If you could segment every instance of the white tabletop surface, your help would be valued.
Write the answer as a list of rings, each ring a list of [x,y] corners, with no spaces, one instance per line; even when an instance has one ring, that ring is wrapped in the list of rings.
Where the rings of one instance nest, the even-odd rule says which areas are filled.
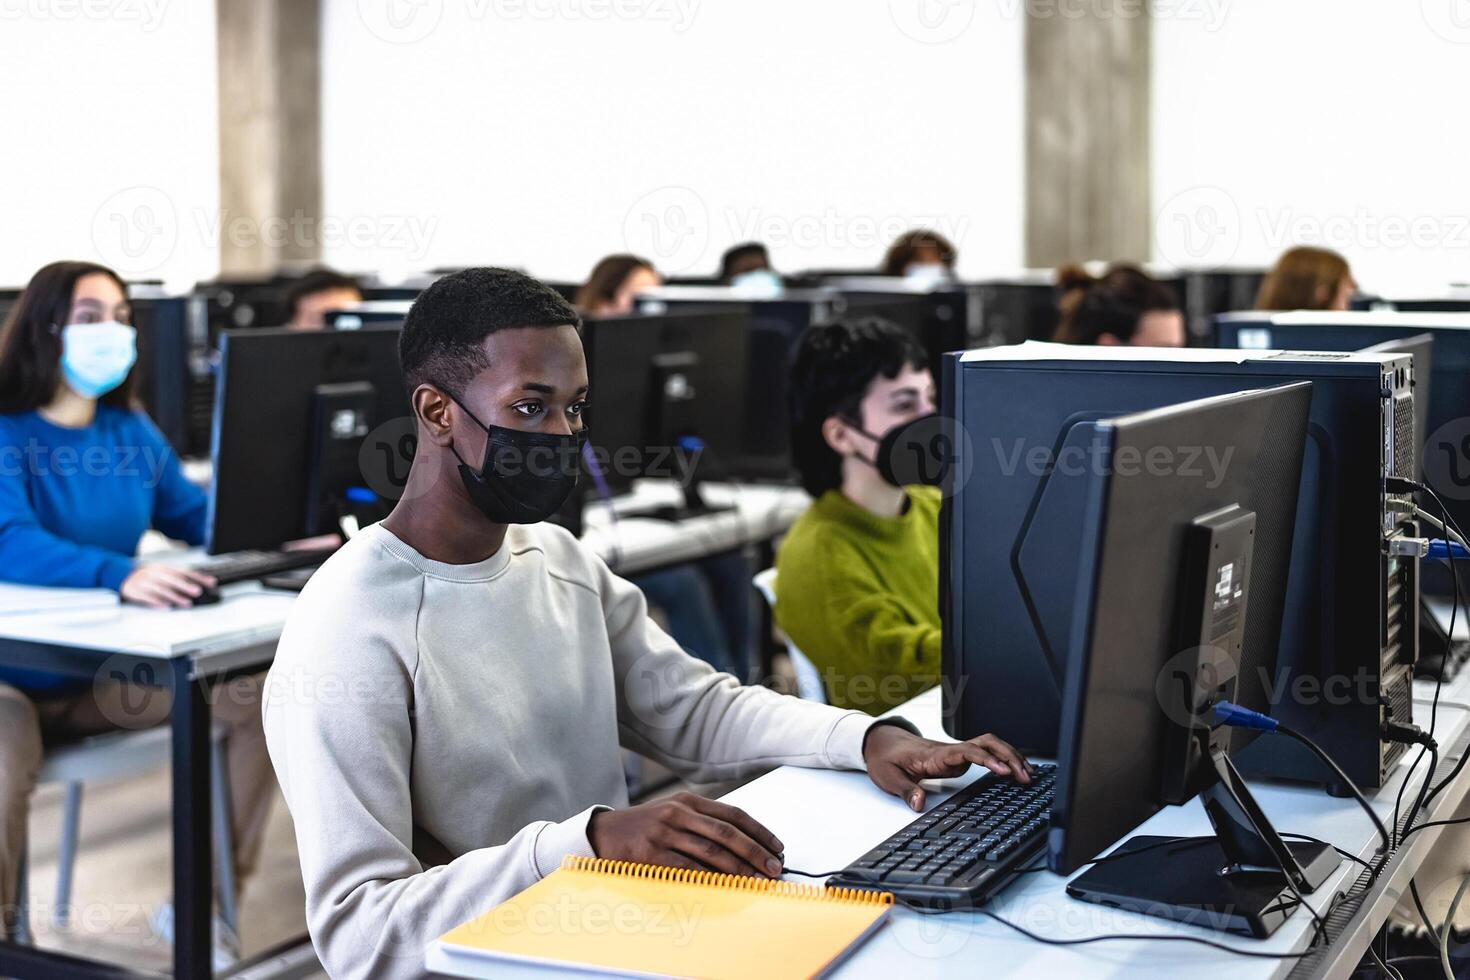
[[[632,493],[615,499],[611,509],[605,504],[593,504],[587,509],[582,540],[620,574],[634,574],[654,566],[692,560],[776,535],[786,530],[807,507],[811,498],[800,488],[790,486],[707,484],[702,488],[705,500],[712,506],[733,505],[734,509],[672,522],[637,516],[638,511],[683,502],[680,488],[670,481],[639,481]]]
[[[113,593],[92,589],[41,589],[0,584],[0,641],[21,640],[159,658],[223,656],[239,650],[276,642],[297,593],[267,589],[253,581],[223,586],[221,603],[184,610],[159,611],[119,603]],[[738,509],[675,522],[628,516],[613,522],[605,505],[590,507],[583,541],[621,573],[630,574],[649,567],[691,560],[780,533],[800,514],[810,499],[799,489],[772,486],[710,485],[705,492],[710,504],[734,504]],[[629,513],[682,499],[676,484],[648,480],[613,502],[617,510]],[[147,560],[191,564],[210,560],[199,549],[160,549],[151,541]]]
[[[935,977],[1146,977],[1217,976],[1275,978],[1288,974],[1296,961],[1239,957],[1190,943],[1119,941],[1065,949],[1037,944],[971,912],[928,917],[896,907],[888,924],[858,948],[837,970],[838,976]],[[787,866],[808,871],[831,871],[842,867],[915,818],[902,802],[881,792],[863,774],[781,767],[724,797],[769,827],[786,845]],[[1306,946],[1312,925],[1310,916],[1299,911],[1268,940],[1254,941],[1076,901],[1065,895],[1063,878],[1042,872],[1023,876],[988,907],[992,911],[1047,937],[1074,938],[1110,933],[1185,934],[1214,939],[1254,951],[1293,952]],[[1312,835],[1370,860],[1379,841],[1376,832],[1356,803],[1301,786],[1252,784],[1253,792],[1279,831]],[[539,967],[519,968],[446,952],[435,944],[426,952],[429,969],[460,976],[545,976],[555,971]],[[1133,833],[1186,836],[1209,833],[1209,824],[1197,799],[1186,806],[1165,808]],[[899,711],[932,737],[942,738],[939,692],[934,688]],[[1452,746],[1470,723],[1470,710],[1442,703],[1436,735],[1442,746]],[[1323,911],[1330,896],[1354,882],[1362,868],[1345,860],[1325,886],[1307,900]],[[1390,817],[1402,773],[1370,800],[1387,822]],[[1428,830],[1411,839],[1419,861],[1431,845],[1438,830]],[[1445,791],[1436,807],[1457,805],[1462,792]],[[1416,721],[1428,725],[1428,706],[1416,706]],[[945,784],[956,788],[979,775],[974,770],[968,777]],[[946,794],[931,794],[931,805]]]

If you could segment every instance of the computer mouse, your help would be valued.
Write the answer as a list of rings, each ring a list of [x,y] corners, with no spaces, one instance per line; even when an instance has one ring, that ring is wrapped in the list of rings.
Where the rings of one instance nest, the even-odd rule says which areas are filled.
[[[200,594],[194,598],[192,604],[196,606],[218,604],[221,600],[221,595],[217,586],[210,586],[203,588]]]

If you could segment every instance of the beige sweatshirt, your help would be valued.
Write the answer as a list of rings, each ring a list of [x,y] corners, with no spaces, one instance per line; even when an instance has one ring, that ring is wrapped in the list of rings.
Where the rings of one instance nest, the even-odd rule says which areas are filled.
[[[872,718],[739,684],[686,654],[648,618],[643,596],[563,530],[551,525],[513,526],[497,554],[474,565],[451,565],[427,559],[377,524],[361,532],[314,575],[292,611],[267,682],[264,716],[270,754],[295,824],[305,887],[308,925],[318,955],[332,977],[422,976],[424,950],[431,940],[509,897],[558,867],[565,854],[591,854],[585,826],[594,807],[628,805],[619,745],[652,757],[692,780],[723,780],[781,764],[862,769],[861,743]]]

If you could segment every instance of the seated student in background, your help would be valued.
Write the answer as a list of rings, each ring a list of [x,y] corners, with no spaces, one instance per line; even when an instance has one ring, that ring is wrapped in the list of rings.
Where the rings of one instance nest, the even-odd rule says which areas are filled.
[[[931,230],[917,229],[902,234],[892,243],[883,260],[880,271],[883,276],[903,277],[919,283],[937,283],[953,277],[957,252],[955,246],[940,234]]]
[[[739,290],[762,294],[776,294],[781,292],[783,285],[781,278],[773,271],[766,246],[757,242],[749,242],[732,246],[721,256],[720,281]]]
[[[320,330],[326,327],[325,316],[327,312],[361,302],[363,298],[359,284],[354,278],[334,271],[323,269],[310,272],[292,285],[287,294],[289,313],[288,327],[297,330]]]
[[[1264,279],[1254,307],[1259,310],[1324,310],[1347,311],[1357,288],[1347,261],[1337,253],[1326,249],[1311,247],[1295,247],[1284,253]]]
[[[205,534],[206,496],[183,477],[176,454],[132,397],[135,342],[125,284],[112,270],[86,262],[55,262],[34,274],[0,332],[0,579],[29,585],[113,589],[126,601],[157,608],[187,607],[213,580],[192,570],[139,562],[134,558],[142,533],[151,527],[190,544],[201,544]],[[167,691],[74,679],[35,671],[0,670],[0,907],[10,927],[28,802],[46,745],[127,725],[134,728],[163,722],[170,710]],[[238,870],[242,878],[254,864],[271,799],[272,779],[260,722],[258,693],[245,681],[218,698],[213,715],[229,729],[229,766]]]
[[[751,564],[742,553],[730,552],[632,577],[631,581],[643,591],[647,601],[661,611],[671,634],[681,646],[719,669],[749,681],[753,660]],[[590,317],[631,315],[637,293],[659,286],[663,281],[649,262],[634,255],[618,254],[601,259],[577,294],[576,307]]]
[[[651,263],[644,259],[630,254],[614,254],[604,258],[597,263],[587,281],[577,292],[575,302],[577,308],[587,315],[598,317],[625,316],[633,313],[635,300],[638,293],[662,286],[663,280]]]
[[[887,431],[934,412],[935,395],[925,353],[902,328],[876,317],[850,317],[810,328],[797,344],[790,377],[791,452],[804,487],[816,500],[791,528],[778,551],[775,618],[782,629],[820,671],[830,704],[878,714],[905,701],[939,681],[941,634],[938,604],[938,490],[928,487],[898,487],[886,481],[875,464],[880,441]]]
[[[441,278],[418,297],[402,328],[401,358],[420,435],[407,491],[387,519],[362,530],[315,573],[290,614],[272,671],[264,713],[270,750],[294,820],[306,892],[308,924],[319,959],[332,977],[421,977],[425,947],[434,938],[539,880],[571,854],[768,877],[781,874],[782,843],[738,808],[687,794],[629,807],[618,746],[654,757],[690,779],[726,779],[783,764],[867,770],[877,785],[922,809],[920,778],[960,773],[972,762],[1029,782],[1029,765],[993,735],[954,745],[925,740],[902,727],[740,683],[686,654],[648,618],[642,596],[564,530],[545,521],[573,490],[589,381],[574,311],[552,289],[509,269],[470,269]],[[344,698],[312,697],[326,680],[350,678]]]
[[[1187,343],[1184,320],[1178,297],[1170,288],[1154,280],[1136,267],[1117,263],[1097,278],[1077,266],[1065,266],[1058,273],[1060,319],[1053,340],[1064,343],[1107,346],[1182,347]]]

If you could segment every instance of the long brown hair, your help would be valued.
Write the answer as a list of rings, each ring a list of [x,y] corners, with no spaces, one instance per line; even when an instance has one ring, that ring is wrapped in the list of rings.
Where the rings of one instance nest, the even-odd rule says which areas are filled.
[[[1052,339],[1062,343],[1095,345],[1103,335],[1110,334],[1126,344],[1133,336],[1144,313],[1158,311],[1175,311],[1181,309],[1178,299],[1171,290],[1132,265],[1118,264],[1111,267],[1100,277],[1095,277],[1077,265],[1064,266],[1058,273],[1060,321]]]
[[[1256,308],[1260,310],[1319,310],[1328,308],[1344,280],[1352,280],[1348,262],[1338,253],[1322,248],[1302,246],[1293,248],[1284,253],[1264,279],[1256,301]]]
[[[635,255],[622,253],[607,256],[598,262],[592,271],[587,282],[579,288],[576,294],[574,304],[584,314],[596,314],[603,306],[612,302],[618,292],[633,273],[640,269],[655,270],[652,262]]]
[[[51,402],[61,381],[62,329],[67,323],[76,285],[85,276],[99,274],[110,277],[127,297],[127,285],[114,271],[99,264],[80,261],[62,261],[49,264],[36,272],[20,295],[0,331],[0,413],[15,413],[33,410]],[[135,371],[131,371],[123,383],[98,399],[101,404],[127,409],[133,407],[133,383]]]

